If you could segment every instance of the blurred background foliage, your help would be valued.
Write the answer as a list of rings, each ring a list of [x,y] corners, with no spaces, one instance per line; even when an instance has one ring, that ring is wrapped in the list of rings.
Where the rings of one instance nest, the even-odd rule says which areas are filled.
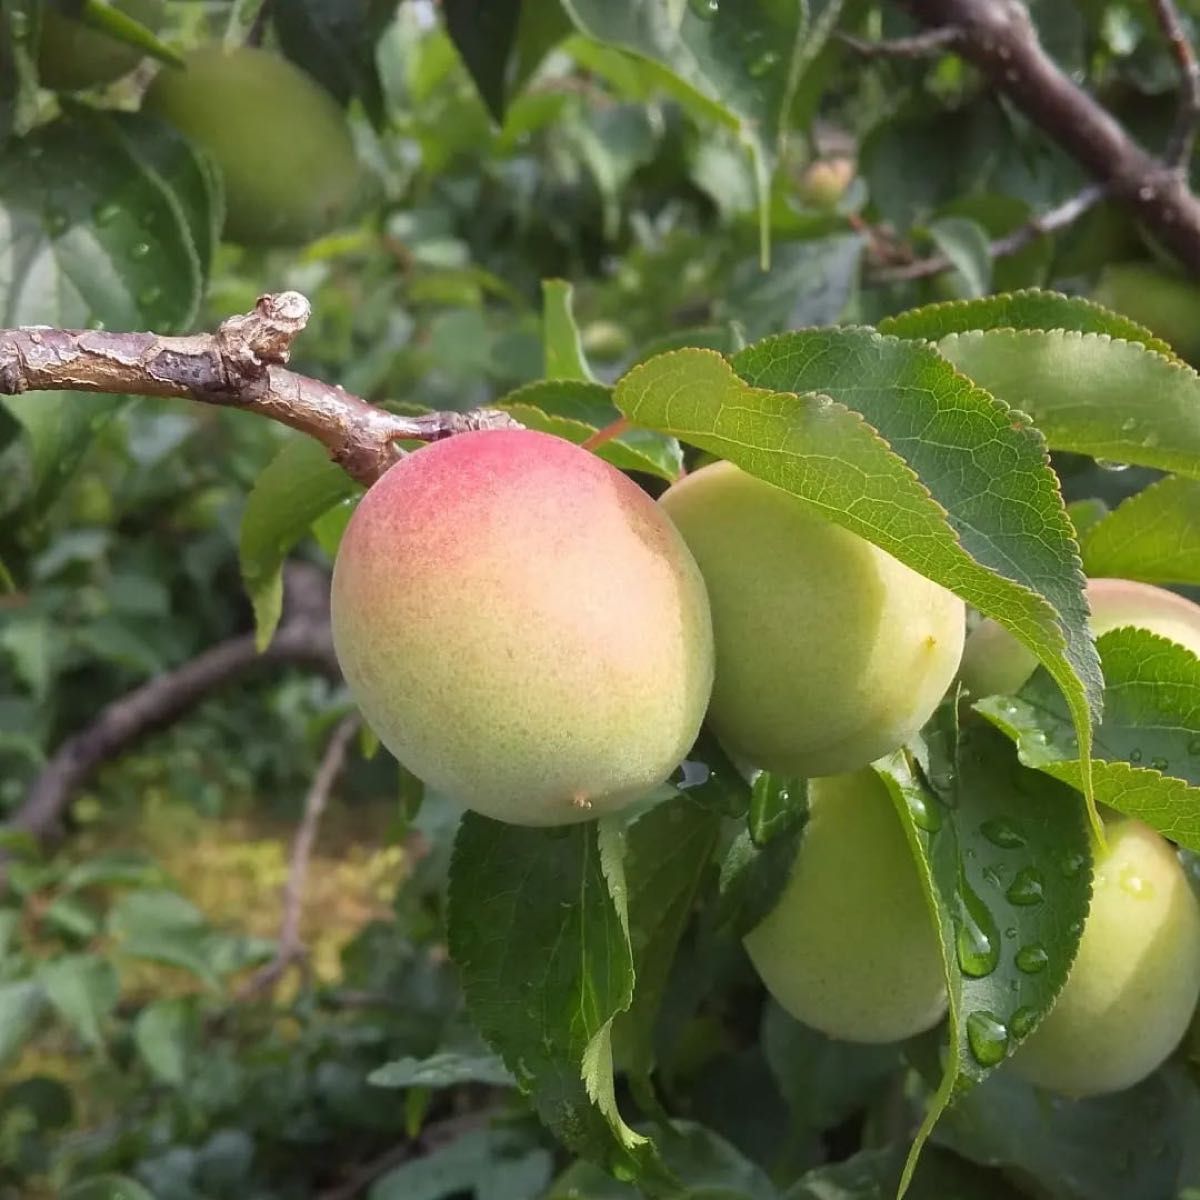
[[[816,0],[777,144],[736,89],[713,96],[682,82],[671,54],[630,56],[610,28],[636,4],[526,4],[510,41],[478,37],[479,3],[277,0],[265,43],[307,68],[347,106],[364,172],[355,219],[297,251],[219,245],[184,269],[174,262],[145,175],[119,174],[121,211],[150,214],[108,244],[104,165],[125,144],[149,66],[102,92],[73,97],[6,83],[0,106],[9,138],[0,151],[0,226],[16,233],[0,254],[0,323],[105,324],[170,332],[210,328],[266,291],[300,289],[314,307],[292,365],[377,402],[466,410],[542,376],[542,279],[570,280],[582,346],[597,375],[609,380],[650,351],[681,343],[729,347],[798,325],[870,321],[920,302],[1037,285],[1109,298],[1200,357],[1200,296],[1119,208],[1100,203],[1073,227],[992,262],[987,245],[1080,189],[1081,171],[956,58],[866,62],[830,35],[835,26],[869,38],[912,33],[893,5]],[[331,727],[349,705],[341,689],[298,668],[247,675],[103,768],[73,800],[69,839],[47,855],[9,837],[11,904],[0,909],[0,1195],[31,1200],[59,1195],[200,1200],[370,1196],[375,1200],[527,1200],[546,1191],[562,1161],[464,1022],[441,940],[441,901],[453,813],[434,796],[411,818],[411,784],[385,755],[353,754],[319,838],[302,913],[312,975],[290,975],[274,996],[235,1001],[248,970],[274,953],[288,839]],[[239,522],[251,486],[290,435],[256,417],[172,401],[68,399],[71,415],[50,433],[8,419],[0,428],[0,562],[12,588],[0,597],[0,816],[13,813],[54,748],[130,688],[251,627],[238,569]],[[672,1108],[700,1124],[672,1151],[688,1170],[749,1196],[856,1148],[882,1146],[910,1120],[912,1080],[890,1047],[844,1058],[763,1003],[738,948],[709,932],[683,951],[669,994],[659,1063]],[[1044,41],[1149,146],[1165,142],[1174,116],[1175,66],[1145,3],[1039,0],[1031,6]],[[971,1151],[1027,1101],[991,1083],[994,1115],[946,1124],[943,1138],[966,1156],[1037,1174],[1054,1195],[1134,1196],[1126,1131],[1116,1130],[1095,1162],[1046,1163],[1039,1140]],[[245,36],[256,5],[168,3],[167,45]],[[1004,1195],[999,1178],[934,1150],[918,1176],[918,1195]],[[1067,496],[1117,501],[1155,476],[1060,461]],[[755,0],[742,81],[774,78],[781,52],[764,33],[789,4]],[[213,226],[199,175],[159,162],[199,245]],[[554,1196],[624,1197],[629,1191],[578,1166],[553,1187]],[[893,269],[940,251],[955,267],[932,278],[896,282]],[[1173,1082],[1157,1079],[1120,1109],[1123,1120]],[[833,1174],[812,1196],[868,1195]],[[1134,262],[1134,287],[1117,296],[1112,264]],[[801,1063],[818,1082],[801,1096],[788,1084]],[[121,1193],[71,1182],[119,1173]],[[685,0],[692,19],[709,20],[717,0]],[[95,237],[65,244],[62,213]],[[301,556],[329,565],[318,535],[300,545]],[[41,470],[36,450],[50,444],[61,469]],[[391,1061],[391,1087],[370,1083],[370,1072]],[[4,0],[10,38],[23,5]],[[780,1096],[764,1125],[761,1095]]]

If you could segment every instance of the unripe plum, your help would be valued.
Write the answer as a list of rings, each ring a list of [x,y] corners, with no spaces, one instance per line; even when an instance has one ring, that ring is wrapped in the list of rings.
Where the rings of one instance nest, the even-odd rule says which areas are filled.
[[[1200,606],[1177,594],[1153,585],[1120,579],[1098,578],[1088,581],[1086,593],[1091,612],[1090,626],[1095,637],[1117,628],[1135,626],[1169,639],[1200,655]],[[1036,656],[998,623],[988,618],[980,623],[967,638],[962,660],[961,679],[967,691],[976,696],[1017,693],[1039,665]]]
[[[428,784],[487,816],[521,825],[557,825],[582,821],[616,809],[662,782],[683,758],[697,735],[711,689],[713,652],[708,602],[699,570],[674,526],[634,483],[597,457],[561,439],[526,430],[498,430],[462,434],[423,448],[392,467],[366,494],[349,523],[338,551],[332,587],[333,632],[339,663],[366,720],[396,757]]]
[[[890,1042],[910,1037],[938,1023],[947,1007],[944,976],[937,935],[909,845],[886,788],[872,769],[813,781],[809,789],[810,812],[792,872],[778,905],[745,939],[746,948],[767,989],[786,1010],[805,1023],[833,1037],[857,1042]]]
[[[107,84],[130,72],[144,58],[144,51],[113,38],[59,11],[54,6],[44,6],[42,12],[37,64],[39,81],[43,86],[61,91],[73,91]],[[111,0],[113,7],[152,30],[160,28],[163,16],[163,0]]]
[[[864,539],[808,511],[796,498],[724,461],[701,468],[672,486],[660,501],[689,544],[708,585],[716,644],[716,676],[708,721],[735,757],[776,773],[812,777],[853,771],[900,747],[929,719],[959,667],[966,614],[961,600]]]
[[[256,48],[207,46],[187,53],[185,69],[165,68],[153,79],[142,106],[167,120],[211,155],[224,177],[226,206],[225,237],[250,245],[302,243],[327,232],[348,212],[358,186],[359,171],[352,139],[344,115],[331,96],[307,74],[283,58]]]
[[[1146,824],[1124,819],[1107,826],[1108,850],[1096,864],[1092,897],[1077,956],[1066,983],[1052,1010],[1011,1060],[1011,1069],[1031,1083],[1075,1096],[1097,1095],[1130,1087],[1155,1070],[1177,1046],[1186,1031],[1200,995],[1200,906],[1172,846]]]

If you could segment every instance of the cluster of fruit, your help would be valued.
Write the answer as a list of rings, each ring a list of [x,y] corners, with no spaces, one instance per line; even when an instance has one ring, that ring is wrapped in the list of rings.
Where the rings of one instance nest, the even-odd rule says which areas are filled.
[[[334,635],[343,671],[368,722],[394,754],[428,784],[494,819],[528,825],[567,824],[617,810],[668,778],[706,721],[740,766],[810,779],[810,815],[788,885],[774,911],[745,940],[766,987],[797,1017],[837,1038],[872,1042],[904,1039],[938,1023],[947,1007],[938,939],[910,848],[887,791],[869,764],[904,745],[929,718],[958,674],[977,695],[1020,688],[1037,663],[1000,628],[987,621],[965,639],[964,603],[864,539],[807,511],[795,498],[724,461],[705,466],[674,484],[656,503],[620,472],[565,441],[527,430],[462,434],[398,462],[363,498],[344,535],[333,580]],[[1160,1064],[1182,1037],[1200,994],[1200,908],[1171,845],[1139,822],[1113,821],[1096,872],[1090,913],[1071,977],[1051,1014],[1015,1056],[1011,1068],[1040,1084],[1076,1095],[1128,1087]],[[1160,588],[1098,580],[1089,589],[1097,630],[1136,623],[1200,650],[1200,608]]]
[[[167,120],[211,157],[223,180],[225,201],[224,238],[247,245],[300,245],[330,230],[350,213],[363,182],[349,126],[334,99],[298,67],[282,58],[257,48],[205,46],[184,54],[182,67],[162,67],[143,96],[142,111]],[[95,30],[49,6],[44,12],[38,54],[39,79],[44,85],[61,91],[76,91],[108,84],[131,72],[143,59],[143,52]],[[119,0],[114,6],[149,29],[158,29],[163,19],[163,0]]]

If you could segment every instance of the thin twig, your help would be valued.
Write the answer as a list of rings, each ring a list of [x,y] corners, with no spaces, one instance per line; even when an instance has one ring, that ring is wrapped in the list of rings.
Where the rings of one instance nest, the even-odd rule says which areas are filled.
[[[307,298],[294,291],[260,297],[254,312],[226,319],[214,334],[169,337],[152,334],[31,327],[0,331],[0,395],[42,390],[63,390],[187,398],[252,411],[306,433],[324,444],[333,459],[360,482],[369,487],[397,458],[397,440],[433,441],[468,430],[511,427],[516,424],[507,414],[486,409],[409,417],[392,414],[336,387],[285,369],[292,343],[303,329],[312,311]]]
[[[1027,8],[1015,0],[899,0],[929,29],[955,28],[962,32],[954,51],[975,65],[994,88],[1068,153],[1143,223],[1193,274],[1200,275],[1200,201],[1190,190],[1181,172],[1161,161],[1138,144],[1112,115],[1074,81],[1043,50]]]
[[[992,240],[987,247],[992,260],[1014,255],[1039,238],[1062,230],[1080,218],[1105,196],[1107,189],[1100,185],[1089,185],[1067,201],[1052,209],[1031,219],[1002,237]],[[895,266],[882,267],[871,274],[872,283],[892,283],[919,280],[940,274],[952,268],[953,264],[947,256],[941,253]]]
[[[1174,0],[1151,0],[1157,19],[1177,61],[1181,78],[1176,120],[1163,156],[1169,165],[1181,169],[1190,162],[1200,115],[1200,69],[1194,48],[1184,28],[1180,14]]]
[[[935,56],[953,48],[961,38],[961,31],[957,27],[948,26],[940,28],[934,28],[913,36],[882,40],[863,39],[841,31],[836,34],[837,39],[861,56],[869,58],[891,58],[914,59]]]
[[[288,875],[283,892],[283,912],[275,957],[251,977],[239,991],[236,998],[240,1003],[269,990],[293,964],[306,964],[307,952],[300,933],[303,900],[309,865],[319,825],[331,791],[342,769],[350,743],[361,725],[361,719],[356,711],[342,719],[331,736],[306,797],[303,814],[292,843]]]

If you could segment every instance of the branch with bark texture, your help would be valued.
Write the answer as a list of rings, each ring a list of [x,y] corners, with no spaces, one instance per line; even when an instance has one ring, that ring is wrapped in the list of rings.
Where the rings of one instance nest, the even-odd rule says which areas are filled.
[[[492,410],[434,413],[413,417],[395,415],[339,388],[285,369],[292,343],[305,326],[312,310],[307,299],[294,291],[260,297],[253,312],[229,318],[214,333],[174,337],[152,334],[31,327],[0,331],[0,395],[42,390],[64,390],[183,398],[252,411],[314,437],[351,476],[368,487],[396,460],[398,440],[434,441],[468,430],[514,426],[507,414]]]
[[[288,874],[283,893],[283,912],[275,957],[250,978],[238,993],[237,1000],[243,1001],[270,989],[293,964],[307,965],[307,951],[300,934],[302,907],[309,866],[318,829],[331,791],[342,769],[351,742],[361,725],[361,719],[356,712],[342,718],[331,736],[306,797],[303,814],[292,844]]]
[[[222,642],[182,665],[152,679],[103,708],[91,725],[66,740],[44,766],[7,827],[45,841],[55,836],[74,791],[101,765],[150,732],[173,722],[214,692],[254,669],[265,666],[296,665],[309,666],[333,678],[340,678],[329,622],[327,575],[314,566],[290,563],[285,574],[285,617],[270,645],[260,654],[251,633]]]
[[[1136,142],[1107,110],[1063,72],[1042,48],[1027,9],[1015,0],[904,0],[908,9],[930,30],[956,30],[951,50],[974,64],[1000,93],[1080,163],[1111,196],[1128,206],[1192,273],[1200,274],[1200,200],[1190,192],[1184,175],[1172,161],[1155,157]]]

